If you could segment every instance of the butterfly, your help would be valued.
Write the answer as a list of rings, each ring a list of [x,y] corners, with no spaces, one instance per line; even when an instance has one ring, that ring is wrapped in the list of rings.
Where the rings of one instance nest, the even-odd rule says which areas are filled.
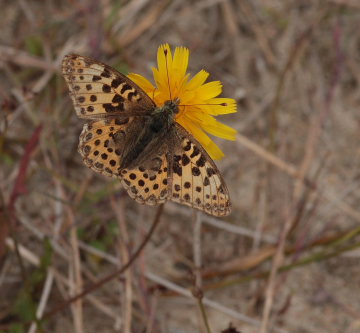
[[[75,54],[71,54],[64,57],[62,64],[62,73],[67,83],[74,106],[78,117],[87,120],[80,135],[78,150],[87,166],[93,170],[106,176],[118,178],[131,197],[141,204],[154,205],[160,204],[169,200],[195,208],[215,216],[224,216],[230,214],[231,206],[229,192],[221,175],[215,164],[199,142],[175,120],[180,101],[176,99],[167,101],[159,108],[154,102],[141,88],[128,78],[111,67],[93,59]]]

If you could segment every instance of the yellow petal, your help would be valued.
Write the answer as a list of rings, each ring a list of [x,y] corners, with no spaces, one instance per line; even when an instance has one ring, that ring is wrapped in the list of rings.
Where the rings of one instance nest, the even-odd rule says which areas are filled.
[[[207,114],[200,111],[201,112],[193,112],[186,115],[189,121],[197,124],[205,131],[215,136],[223,138],[229,140],[235,140],[237,132],[236,130],[218,121],[210,115]]]
[[[207,100],[215,97],[219,95],[222,91],[222,85],[220,81],[213,81],[205,84],[204,84],[197,89],[196,90],[196,94],[197,98],[204,100]]]
[[[171,50],[168,43],[162,45],[158,48],[157,59],[158,66],[158,70],[160,73],[164,73],[166,76],[167,70],[167,68],[172,68],[172,55]],[[166,52],[166,56],[165,54]]]
[[[213,159],[220,159],[224,157],[224,155],[220,148],[210,139],[208,135],[207,135],[197,126],[191,121],[187,119],[185,118],[187,117],[183,117],[180,119],[176,121],[185,128],[188,132],[194,136],[196,140],[197,140],[210,156]]]
[[[220,148],[212,141],[207,145],[202,147],[204,147],[204,148],[208,153],[213,160],[219,160],[223,158],[224,156],[224,154]]]
[[[175,50],[174,56],[171,69],[173,70],[180,79],[181,80],[183,76],[185,76],[188,65],[189,54],[189,50],[187,48],[183,47],[177,47]]]
[[[179,124],[185,128],[188,132],[192,134],[195,138],[197,140],[204,145],[208,145],[211,140],[202,130],[199,126],[194,125],[193,121],[190,120],[185,116],[181,117],[178,117],[176,120]]]
[[[189,120],[200,124],[203,126],[214,124],[217,120],[212,116],[206,112],[205,113],[202,109],[195,107],[188,107],[187,110],[186,115]]]
[[[165,90],[166,88],[169,89],[168,78],[168,68],[171,68],[172,61],[172,57],[170,48],[168,44],[163,44],[158,48],[157,57],[158,64],[158,68],[152,68],[156,86],[160,90]],[[166,51],[166,56],[165,54]]]
[[[205,82],[209,75],[209,73],[204,70],[202,70],[196,74],[187,84],[187,85],[186,89],[190,91],[191,90],[197,89],[199,87]]]
[[[218,115],[231,113],[235,113],[237,110],[237,105],[235,100],[234,99],[226,98],[214,98],[207,101],[208,104],[209,102],[208,112],[209,114],[214,115]],[[215,104],[216,105],[211,105],[211,104]]]
[[[154,80],[155,80],[155,83],[158,89],[160,90],[164,87],[163,76],[159,71],[157,68],[152,68]]]
[[[151,82],[144,77],[138,74],[132,73],[130,73],[126,76],[134,82],[148,94],[155,90],[156,89]]]
[[[187,95],[186,86],[187,88],[187,83],[189,76],[189,74],[185,74],[177,83],[177,85],[174,92],[174,96],[172,97],[180,98],[181,101],[186,99],[185,96]]]
[[[234,129],[220,122],[216,121],[216,123],[214,124],[207,124],[203,129],[207,132],[215,136],[225,139],[233,141],[237,138],[236,137],[237,131]]]

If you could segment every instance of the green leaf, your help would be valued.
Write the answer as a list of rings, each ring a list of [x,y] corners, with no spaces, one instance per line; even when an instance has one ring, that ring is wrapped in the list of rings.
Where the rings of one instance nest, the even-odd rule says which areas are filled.
[[[43,48],[41,39],[38,36],[34,35],[29,35],[25,40],[25,47],[28,52],[33,55],[37,56],[41,56],[43,53]]]

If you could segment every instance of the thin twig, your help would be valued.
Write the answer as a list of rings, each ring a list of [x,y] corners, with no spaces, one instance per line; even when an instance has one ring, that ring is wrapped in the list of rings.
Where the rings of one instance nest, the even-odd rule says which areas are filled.
[[[204,305],[202,301],[203,296],[202,287],[202,276],[201,272],[202,268],[202,263],[201,240],[202,218],[200,211],[193,211],[194,223],[194,231],[193,246],[194,266],[195,272],[194,287],[193,294],[196,299],[197,297],[198,304],[203,322],[206,329],[207,333],[211,333],[210,325],[209,324]]]
[[[202,298],[204,297],[197,297],[198,302],[198,306],[199,306],[202,317],[206,330],[207,333],[211,333],[211,329],[209,323],[205,308],[204,303],[203,305]]]
[[[248,21],[251,28],[254,31],[255,37],[263,54],[266,61],[270,66],[276,66],[276,57],[270,46],[269,39],[266,34],[266,30],[259,23],[256,14],[247,1],[238,1],[239,7],[245,13],[244,18]]]
[[[224,231],[234,234],[240,235],[246,237],[252,238],[259,237],[256,232],[250,229],[240,225],[235,225],[233,224],[212,216],[203,214],[202,217],[202,222],[209,225]],[[188,218],[189,215],[189,210],[185,207],[183,207],[174,203],[169,203],[167,211],[174,214],[181,214]],[[261,233],[260,240],[267,243],[274,244],[276,243],[277,239],[269,234]],[[258,147],[262,149],[259,145]]]
[[[71,290],[71,294],[76,294],[80,292],[83,288],[83,281],[81,273],[81,264],[77,233],[77,229],[74,222],[75,221],[74,216],[70,208],[67,209],[68,223],[72,226],[70,229],[71,256],[72,259],[70,263],[71,265],[70,270],[73,281],[73,287]],[[75,332],[80,333],[84,332],[83,317],[83,305],[82,298],[78,298],[72,305],[73,315],[75,327]]]
[[[298,171],[295,166],[282,160],[262,147],[246,137],[238,133],[237,137],[237,141],[243,146],[244,146],[268,162],[274,165],[281,170],[285,172],[294,178],[298,178]],[[304,179],[304,184],[314,191],[318,195],[322,196],[332,203],[335,207],[336,206],[343,212],[358,222],[360,222],[360,212],[359,212],[346,203],[342,201],[334,194],[330,193],[326,191],[320,192],[317,187],[312,181],[307,178]]]
[[[266,333],[268,328],[268,324],[274,296],[276,278],[278,270],[281,265],[283,261],[284,257],[285,242],[289,231],[291,229],[293,218],[292,214],[287,218],[283,227],[279,239],[279,243],[275,255],[274,255],[268,284],[266,289],[265,296],[265,302],[260,330],[259,333]]]
[[[204,297],[202,301],[207,306],[227,315],[232,318],[240,320],[246,323],[257,327],[261,325],[259,321],[248,316],[231,309],[217,302],[211,300],[205,297]],[[168,289],[173,291],[180,295],[184,296],[188,298],[194,298],[190,290],[184,288],[177,285],[176,284],[150,272],[146,272],[146,277],[152,281],[161,285]],[[274,332],[285,333],[289,331],[278,328],[274,328]]]
[[[201,288],[202,286],[202,277],[201,273],[202,265],[201,241],[201,237],[202,221],[201,212],[199,211],[193,211],[194,223],[193,249],[194,264],[195,274],[195,283],[196,287]]]

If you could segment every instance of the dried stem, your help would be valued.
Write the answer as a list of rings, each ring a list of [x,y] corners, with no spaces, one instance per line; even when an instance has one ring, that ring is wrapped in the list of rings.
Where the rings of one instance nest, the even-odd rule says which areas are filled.
[[[194,258],[195,272],[194,287],[193,294],[196,299],[197,297],[198,304],[203,322],[206,329],[207,333],[211,333],[211,331],[205,309],[204,305],[202,301],[203,296],[202,287],[202,273],[201,275],[202,268],[202,264],[201,241],[201,236],[202,222],[201,213],[198,211],[193,211],[194,223],[194,233],[193,246]]]
[[[121,255],[121,262],[129,262],[129,244],[130,238],[127,229],[125,218],[125,213],[123,201],[116,203],[114,198],[112,195],[111,200],[111,205],[116,215],[120,232],[119,237],[119,251]],[[122,329],[124,333],[131,333],[132,331],[131,327],[132,311],[133,294],[132,287],[132,274],[131,269],[125,270],[125,292],[122,296],[123,323],[123,327]]]

